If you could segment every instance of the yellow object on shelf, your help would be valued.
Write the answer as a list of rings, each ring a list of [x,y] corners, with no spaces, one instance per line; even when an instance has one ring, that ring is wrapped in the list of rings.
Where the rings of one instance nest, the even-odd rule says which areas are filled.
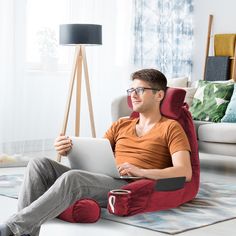
[[[215,56],[228,56],[233,57],[234,55],[235,46],[236,34],[216,34],[214,37],[214,46]]]

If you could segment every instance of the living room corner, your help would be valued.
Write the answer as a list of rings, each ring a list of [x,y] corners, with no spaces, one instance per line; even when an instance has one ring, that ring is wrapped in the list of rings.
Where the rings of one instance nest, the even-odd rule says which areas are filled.
[[[60,135],[102,139],[110,125],[121,118],[130,116],[132,112],[129,106],[126,93],[130,86],[132,72],[147,68],[158,69],[166,75],[168,88],[184,90],[186,94],[182,105],[190,112],[194,126],[200,163],[200,185],[198,194],[192,200],[173,208],[121,217],[111,213],[108,208],[101,208],[95,223],[71,223],[55,218],[43,224],[39,234],[45,236],[55,234],[59,236],[65,235],[94,234],[106,236],[111,235],[142,235],[149,236],[170,234],[183,236],[196,235],[235,235],[236,209],[235,195],[236,191],[235,177],[236,163],[236,42],[235,12],[236,2],[232,0],[219,1],[187,0],[180,1],[108,0],[52,0],[48,1],[22,0],[2,0],[0,4],[0,28],[2,32],[0,39],[0,78],[0,112],[0,224],[17,211],[18,198],[26,169],[29,161],[46,158],[59,161],[68,168],[71,164],[66,155],[57,155],[55,138]],[[86,38],[87,42],[61,42],[61,25],[74,26],[101,26],[101,31],[97,42],[91,42]],[[132,91],[138,94],[137,88]]]

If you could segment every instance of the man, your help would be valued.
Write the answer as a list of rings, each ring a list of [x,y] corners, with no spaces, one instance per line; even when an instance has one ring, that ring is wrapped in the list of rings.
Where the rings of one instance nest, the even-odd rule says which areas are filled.
[[[121,175],[140,176],[144,178],[156,179],[172,177],[185,176],[187,181],[191,180],[192,172],[190,158],[190,148],[187,137],[182,128],[176,121],[167,118],[161,115],[160,110],[160,104],[164,96],[167,82],[165,76],[157,70],[153,69],[143,69],[132,74],[132,87],[126,91],[131,97],[133,110],[140,113],[139,118],[133,119],[123,118],[114,123],[106,133],[105,136],[110,142],[115,154],[117,167]],[[102,207],[106,207],[107,201],[107,194],[110,190],[119,188],[128,183],[124,180],[114,179],[111,177],[87,172],[80,170],[72,170],[54,161],[45,158],[30,161],[26,171],[25,178],[21,192],[19,196],[19,211],[7,220],[6,224],[1,226],[1,236],[7,236],[12,234],[12,232],[16,235],[30,234],[31,236],[38,235],[41,224],[50,219],[54,218],[76,201],[81,198],[88,197],[95,199]],[[73,145],[69,137],[64,136],[59,136],[55,141],[54,147],[60,155],[66,155],[71,149]]]

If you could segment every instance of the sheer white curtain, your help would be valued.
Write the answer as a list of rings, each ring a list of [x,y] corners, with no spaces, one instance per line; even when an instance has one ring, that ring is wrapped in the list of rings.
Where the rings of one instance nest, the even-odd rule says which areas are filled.
[[[39,139],[37,134],[39,127],[37,127],[37,120],[31,120],[33,111],[30,108],[30,103],[37,108],[37,104],[33,104],[34,95],[32,92],[32,87],[29,83],[26,68],[26,31],[27,9],[27,1],[25,0],[18,1],[12,0],[1,0],[0,5],[0,30],[1,34],[0,41],[1,48],[0,61],[0,92],[1,96],[0,103],[1,114],[0,121],[0,160],[14,161],[23,160],[37,153],[42,154],[46,150],[45,147],[44,140]],[[36,134],[35,136],[31,134]]]
[[[132,13],[132,0],[123,0],[119,1],[113,0],[53,0],[49,1],[43,0],[39,1],[35,0],[0,0],[0,45],[1,49],[0,58],[0,157],[4,154],[18,158],[25,157],[35,157],[48,155],[52,157],[56,154],[53,150],[53,141],[60,131],[62,123],[70,78],[74,47],[58,46],[58,31],[60,23],[86,23],[103,24],[103,46],[86,47],[92,95],[97,136],[101,137],[111,123],[110,112],[110,105],[113,98],[124,93],[129,83],[129,75],[132,70],[129,47],[131,41],[132,29],[131,23]],[[81,136],[91,136],[86,99],[86,95],[83,91],[82,98],[82,107]],[[74,111],[72,103],[67,134],[74,135]],[[43,50],[48,47],[48,51]]]
[[[191,76],[192,68],[192,56],[193,34],[193,24],[192,20],[193,14],[193,0],[152,0],[148,1],[142,0],[135,0],[135,23],[134,32],[135,36],[134,61],[137,65],[159,68],[168,78],[183,76]]]
[[[0,153],[6,152],[6,143],[13,140],[14,134],[16,131],[17,123],[16,114],[18,113],[17,98],[16,100],[17,87],[15,86],[16,64],[16,54],[15,45],[16,41],[15,28],[15,22],[16,18],[15,11],[15,0],[0,0],[0,35],[1,33],[0,42],[0,95],[0,107],[1,111],[0,120]]]

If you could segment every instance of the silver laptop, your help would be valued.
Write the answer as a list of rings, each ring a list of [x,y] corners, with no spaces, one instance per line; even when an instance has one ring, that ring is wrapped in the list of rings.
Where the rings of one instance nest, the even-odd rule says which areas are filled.
[[[128,176],[120,176],[120,175],[115,163],[115,158],[109,140],[104,138],[98,138],[76,137],[71,137],[73,145],[71,150],[68,155],[69,162],[72,169],[79,169],[91,172],[107,175],[115,178],[130,179],[139,179],[142,177]]]

